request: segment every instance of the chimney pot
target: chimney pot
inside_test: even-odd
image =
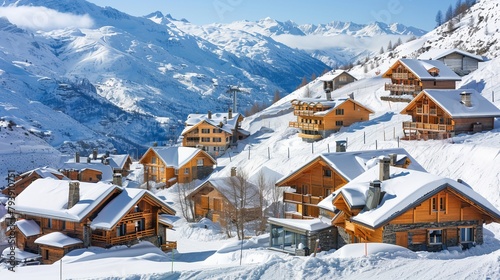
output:
[[[231,170],[231,177],[235,177],[237,173],[237,171],[236,167],[232,167]]]
[[[390,165],[392,166],[396,166],[397,158],[397,154],[391,154],[389,155],[390,159]]]
[[[207,115],[208,119],[212,119],[212,112],[209,110]]]
[[[463,106],[470,107],[472,106],[471,99],[471,93],[465,91],[461,93],[460,92],[461,99],[461,103],[465,105]]]
[[[364,210],[369,210],[373,209],[377,207],[381,199],[382,192],[381,191],[381,186],[382,182],[378,180],[373,180],[375,181],[370,182],[370,188],[369,188],[366,202]]]
[[[72,207],[78,203],[80,199],[80,195],[79,182],[77,181],[70,181],[69,184],[69,194],[67,208],[68,209],[72,208]]]
[[[381,181],[388,180],[390,177],[389,173],[390,173],[389,169],[390,165],[390,161],[391,161],[389,157],[384,157],[380,159],[379,164],[380,171],[379,172],[379,180]]]
[[[336,142],[336,152],[346,152],[347,142],[348,141],[343,140],[339,140],[337,141]]]
[[[233,113],[232,109],[230,107],[228,110],[228,119],[232,119],[233,117],[232,113]]]
[[[113,184],[121,187],[123,182],[122,179],[122,174],[118,173],[114,173],[116,174],[113,174]]]

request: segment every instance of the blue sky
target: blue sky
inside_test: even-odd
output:
[[[169,13],[175,18],[179,19],[184,18],[195,24],[224,23],[241,20],[248,20],[253,21],[269,17],[280,21],[291,20],[299,24],[310,23],[327,23],[334,20],[349,21],[362,24],[377,21],[388,23],[398,22],[406,25],[413,26],[429,31],[435,27],[435,17],[438,10],[446,11],[450,4],[454,7],[456,0],[359,0],[343,1],[321,0],[312,1],[294,0],[148,0],[144,1],[132,0],[88,0],[100,6],[110,6],[126,13],[137,16],[145,15],[155,11],[160,11],[165,14]]]

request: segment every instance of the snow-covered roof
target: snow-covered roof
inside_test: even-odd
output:
[[[445,90],[435,90],[425,89],[413,100],[417,101],[424,93],[453,118],[476,117],[500,117],[500,109],[476,91],[471,89]],[[461,101],[461,93],[470,93],[471,105],[470,107],[465,106]],[[400,113],[405,113],[405,109]],[[413,101],[407,107],[412,105]]]
[[[40,226],[34,221],[32,220],[19,220],[15,222],[16,227],[21,231],[24,236],[28,237],[37,235],[41,234]]]
[[[24,177],[31,175],[32,173],[36,173],[37,174],[42,178],[47,178],[60,179],[54,175],[57,175],[64,178],[65,177],[62,173],[57,170],[53,168],[47,167],[41,167],[23,173],[19,176]]]
[[[16,261],[20,261],[23,262],[41,259],[41,255],[23,251],[16,247],[14,250],[14,256],[16,260]],[[4,249],[2,253],[2,257],[6,259],[9,259],[11,255],[11,249],[12,248],[8,247]]]
[[[32,183],[21,193],[15,198],[15,211],[19,213],[58,219],[69,221],[79,222],[91,212],[100,203],[110,194],[114,191],[121,188],[111,184],[101,182],[95,183],[80,182],[80,200],[71,208],[67,209],[69,193],[69,181],[56,180],[49,178],[45,178],[36,180]]]
[[[54,247],[63,248],[67,246],[76,245],[74,244],[84,243],[79,239],[70,237],[60,232],[53,232],[42,236],[36,239],[35,242],[37,244],[45,245]]]
[[[401,163],[404,159],[409,158],[411,162],[408,168],[416,170],[425,171],[425,170],[404,148],[393,148],[391,149],[370,150],[362,151],[345,152],[335,153],[324,153],[313,159],[279,180],[276,184],[278,184],[300,170],[307,165],[319,158],[323,159],[331,168],[335,170],[349,182],[373,166],[376,165],[380,157],[388,156],[391,154],[397,154],[397,164]]]
[[[110,165],[106,165],[99,161],[95,161],[90,163],[86,163],[88,162],[82,160],[78,163],[75,163],[73,158],[73,160],[69,160],[68,162],[63,163],[60,169],[65,169],[72,170],[70,169],[78,170],[82,170],[89,169],[99,171],[102,173],[102,177],[101,181],[112,181],[113,177],[113,171],[111,166]]]
[[[159,204],[165,208],[169,209],[171,214],[175,214],[175,211],[149,191],[141,189],[124,188],[122,192],[104,207],[99,213],[90,225],[92,229],[100,229],[109,230],[113,228],[119,221],[122,217],[126,215],[134,206],[138,204],[139,200],[146,195],[148,195],[152,198],[156,200]]]
[[[199,153],[203,153],[205,152],[197,148],[189,147],[184,147],[176,146],[174,147],[153,147],[151,148],[165,164],[168,167],[172,167],[176,169],[179,169],[191,160]],[[206,156],[210,158],[215,162],[215,161],[209,154],[205,153]]]
[[[320,105],[327,108],[326,110],[320,111],[314,113],[314,116],[324,116],[328,114],[346,102],[349,101],[353,102],[353,103],[366,109],[372,113],[374,113],[373,110],[372,110],[356,101],[352,99],[346,98],[341,98],[330,100],[325,99],[307,98],[302,98],[298,99],[295,99],[290,102],[294,105],[306,104],[311,107]]]
[[[325,74],[320,77],[319,78],[320,81],[332,81],[342,74],[343,73],[345,73],[349,75],[349,76],[353,76],[347,72],[343,70],[334,70],[336,71],[329,72]],[[355,79],[357,78],[352,77]]]
[[[194,194],[209,183],[223,195],[224,195],[229,203],[233,204],[234,207],[238,207],[235,205],[239,199],[240,193],[235,194],[235,188],[237,188],[241,185],[238,177],[233,176],[231,177],[221,177],[211,178],[206,181],[192,191],[189,196],[195,195]],[[245,208],[252,208],[259,207],[259,191],[258,187],[254,184],[250,182],[246,181],[245,192],[245,196],[247,199],[245,202]]]
[[[421,80],[449,80],[460,81],[461,77],[459,76],[452,70],[442,62],[438,60],[428,60],[406,59],[400,59],[399,61],[407,68],[412,72]],[[427,71],[433,68],[439,69],[439,73],[437,76],[433,76]]]
[[[239,113],[232,113],[232,118],[229,118],[229,113],[211,113],[211,117],[209,118],[208,114],[189,114],[185,123],[186,127],[184,129],[181,134],[182,135],[189,131],[192,127],[202,122],[206,122],[210,124],[215,127],[217,127],[226,132],[230,134],[237,128],[238,120],[242,115]],[[222,122],[222,128],[220,125]]]
[[[471,200],[475,204],[481,207],[493,217],[500,220],[500,210],[496,209],[489,201],[477,193],[468,185],[443,177],[420,171],[401,168],[390,166],[390,179],[382,181],[381,187],[381,191],[385,192],[380,203],[376,208],[369,210],[363,210],[357,215],[351,218],[351,221],[373,228],[377,228],[381,226],[404,213],[409,209],[416,206],[445,188],[448,188]],[[347,203],[353,207],[361,207],[365,205],[369,188],[370,182],[378,178],[379,174],[379,166],[377,165],[367,171],[344,186],[335,193],[335,196],[342,194]]]
[[[457,53],[477,60],[481,62],[485,60],[483,58],[482,56],[473,54],[462,50],[456,49],[443,49],[433,48],[419,56],[418,59],[425,60],[437,60],[442,58],[448,55],[453,53]]]
[[[268,218],[268,223],[288,227],[310,232],[315,232],[320,231],[327,228],[332,227],[332,225],[324,222],[320,219],[316,218],[317,219],[294,219],[274,218]]]
[[[121,155],[108,155],[110,156],[105,159],[108,160],[109,167],[110,166],[114,169],[123,169],[126,163],[129,158],[129,155],[127,154],[123,154]]]

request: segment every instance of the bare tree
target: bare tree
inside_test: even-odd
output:
[[[177,186],[179,202],[181,209],[182,214],[184,218],[188,221],[194,221],[195,215],[194,207],[195,207],[193,200],[191,200],[188,196],[189,194],[193,188],[193,182],[189,182],[191,183],[178,183]]]
[[[275,103],[281,99],[281,98],[280,94],[281,95],[279,90],[277,90],[274,92],[273,103]]]
[[[248,182],[248,176],[240,168],[235,175],[230,177],[227,179],[228,187],[228,192],[226,193],[226,197],[231,205],[226,205],[224,211],[225,221],[230,222],[225,226],[229,227],[231,224],[235,226],[237,234],[239,240],[243,240],[245,236],[245,222],[257,219],[256,214],[252,210],[258,207],[259,192],[256,186]],[[226,227],[226,232],[230,230]]]

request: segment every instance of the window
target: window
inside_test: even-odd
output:
[[[340,76],[339,79],[340,82],[346,82],[347,81],[347,77],[345,76]]]
[[[210,138],[208,137],[202,137],[201,140],[201,142],[210,142]]]
[[[185,174],[189,174],[189,168],[185,168],[184,173]]]
[[[431,198],[431,210],[434,212],[438,211],[438,210],[442,212],[446,211],[446,196],[444,195],[439,195]]]
[[[157,159],[154,155],[151,160],[152,164],[156,164],[157,160]]]
[[[203,166],[204,164],[204,159],[197,159],[197,166]]]
[[[213,142],[222,142],[221,137],[215,137],[211,140],[213,140]]]
[[[65,230],[66,228],[66,222],[65,221],[61,221],[61,230]]]
[[[429,244],[441,244],[442,242],[442,230],[429,230]]]
[[[444,197],[440,197],[439,200],[440,201],[439,206],[440,211],[445,211],[446,209],[446,198]]]
[[[52,228],[52,219],[48,218],[47,221],[47,228]]]
[[[210,129],[203,129],[202,128],[201,133],[205,134],[209,134],[210,133]]]
[[[127,224],[123,223],[119,225],[116,230],[117,234],[117,236],[122,236],[126,235],[126,225]]]
[[[215,127],[213,130],[213,133],[222,133],[222,130],[218,128],[216,129]]]
[[[336,115],[344,115],[344,109],[336,109],[335,111]]]
[[[174,169],[174,175],[178,175],[178,169]]]
[[[323,169],[323,176],[326,177],[331,177],[332,173],[330,169]]]
[[[49,259],[49,250],[44,250],[44,259],[47,260]]]
[[[343,126],[343,121],[336,121],[336,126]]]
[[[467,228],[460,228],[460,243],[464,243],[473,242],[474,240],[474,229],[471,227]]]

